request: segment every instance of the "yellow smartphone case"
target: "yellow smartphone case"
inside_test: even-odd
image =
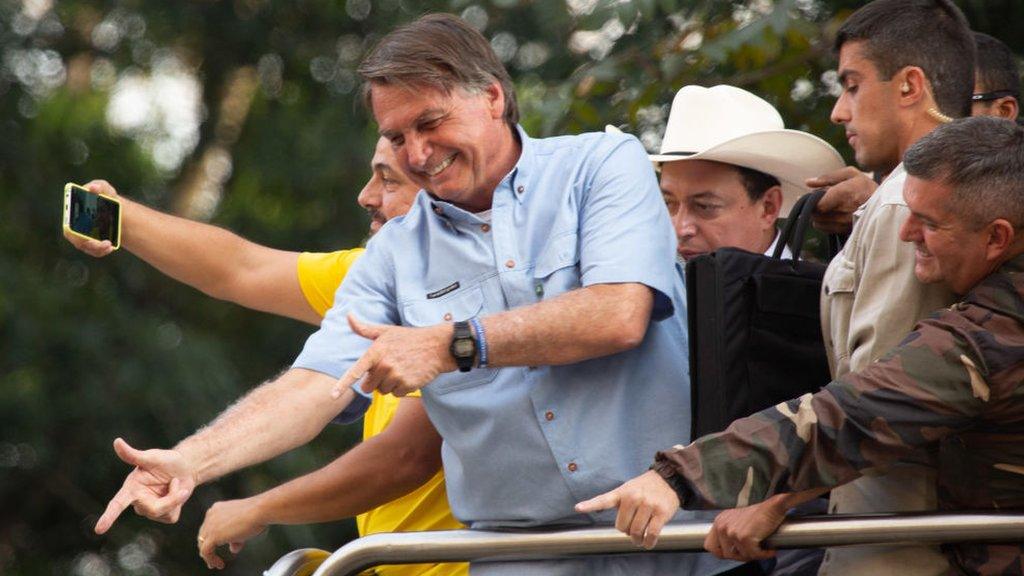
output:
[[[91,240],[96,240],[96,238],[80,233],[72,229],[70,225],[70,211],[72,190],[76,188],[81,190],[87,194],[94,194],[94,193],[79,185],[72,183],[67,183],[64,189],[63,230],[72,235]],[[109,196],[97,194],[105,199],[114,203],[118,206],[117,231],[117,242],[112,242],[112,246],[115,250],[119,249],[122,231],[122,214],[120,201],[116,198]]]

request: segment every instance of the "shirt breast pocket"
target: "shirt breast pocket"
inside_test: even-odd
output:
[[[402,305],[402,313],[404,324],[416,327],[422,327],[467,320],[472,317],[480,315],[484,307],[484,297],[482,289],[478,284],[435,299],[429,299],[408,301]],[[443,394],[476,386],[494,380],[498,369],[484,368],[474,368],[468,372],[464,373],[456,371],[439,375],[427,388],[437,394]]]
[[[578,234],[574,231],[555,236],[537,258],[534,269],[534,275],[538,296],[543,297],[551,297],[581,287],[581,272],[579,268],[579,257]]]
[[[855,285],[855,272],[852,264],[841,255],[835,257],[840,260],[828,271],[823,280],[825,295],[830,297],[834,296],[838,297],[853,294]]]

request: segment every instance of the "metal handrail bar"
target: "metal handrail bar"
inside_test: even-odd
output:
[[[286,554],[273,564],[271,568],[263,572],[265,576],[309,576],[330,556],[329,552],[320,549],[310,548],[304,548],[295,550]]]
[[[637,553],[645,551],[636,547],[627,536],[612,528],[585,528],[547,532],[498,532],[467,530],[375,534],[347,543],[324,560],[313,576],[350,576],[375,565],[490,560],[533,560],[591,554]],[[987,512],[951,514],[924,513],[920,514],[809,517],[787,520],[766,543],[772,548],[794,548],[883,543],[910,543],[1012,542],[1024,540],[1024,515]],[[655,551],[701,551],[711,523],[690,523],[665,526]],[[287,568],[277,566],[297,552],[285,556],[265,572],[265,576],[299,576]]]

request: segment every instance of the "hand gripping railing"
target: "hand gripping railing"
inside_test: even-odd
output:
[[[265,572],[263,576],[306,576],[316,567],[313,576],[350,576],[375,565],[486,560],[531,560],[591,554],[636,553],[645,551],[636,547],[627,536],[611,528],[588,528],[548,532],[496,532],[468,530],[376,534],[350,542],[331,554],[321,550],[305,549],[288,553]],[[910,543],[1012,542],[1024,540],[1024,515],[1000,513],[962,513],[958,514],[922,514],[810,517],[788,520],[766,542],[772,548],[797,548],[880,543]],[[655,551],[700,551],[711,524],[706,522],[665,526]]]

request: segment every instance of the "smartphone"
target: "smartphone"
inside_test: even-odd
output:
[[[73,234],[87,238],[101,241],[106,240],[110,241],[114,249],[119,248],[121,232],[121,205],[117,199],[93,193],[82,187],[72,183],[67,183],[64,190],[64,200],[63,229]]]

